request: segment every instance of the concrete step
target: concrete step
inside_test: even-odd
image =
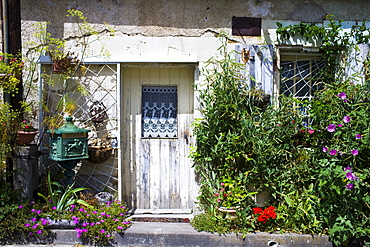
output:
[[[226,234],[222,235],[196,231],[189,223],[175,223],[153,222],[146,222],[134,221],[131,227],[123,233],[116,235],[113,246],[122,247],[160,247],[164,246],[171,247],[266,247],[270,246],[275,247],[333,247],[332,243],[329,241],[327,236],[317,236],[298,234],[281,234],[259,233],[246,234],[244,239],[241,235],[231,234]],[[37,245],[27,245],[36,247],[47,246],[63,246],[67,247],[72,246],[76,247],[89,246],[84,244],[80,239],[76,237],[76,231],[69,229],[53,230],[54,238],[44,243],[37,243]],[[15,247],[23,245],[7,245]]]

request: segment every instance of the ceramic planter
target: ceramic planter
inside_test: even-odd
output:
[[[23,131],[18,131],[17,134],[17,143],[21,145],[26,145],[30,143],[34,140],[34,138],[38,133],[38,131],[27,132]]]

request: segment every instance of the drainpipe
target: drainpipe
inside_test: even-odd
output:
[[[9,27],[8,10],[8,1],[6,0],[2,0],[2,11],[3,29],[3,52],[5,53],[9,53]]]

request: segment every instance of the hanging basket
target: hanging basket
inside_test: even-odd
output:
[[[101,163],[107,161],[111,156],[113,148],[109,148],[93,147],[88,147],[88,154],[89,156],[88,161],[92,162],[93,163]]]
[[[38,132],[39,131],[28,132],[22,131],[18,131],[17,134],[17,143],[21,145],[26,145],[32,142],[37,134]]]

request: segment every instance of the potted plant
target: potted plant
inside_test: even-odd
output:
[[[213,194],[217,199],[219,205],[218,210],[221,212],[227,213],[231,217],[235,216],[236,212],[239,208],[243,206],[248,199],[252,199],[252,196],[257,192],[250,192],[242,182],[240,179],[239,181],[235,178],[227,177],[222,180],[218,193]]]
[[[17,132],[17,143],[23,145],[21,144],[26,145],[33,141],[35,136],[39,133],[38,132],[32,125],[28,120],[23,120],[20,124],[19,129]]]
[[[51,52],[51,56],[53,63],[53,73],[68,73],[73,72],[77,65],[78,65],[79,61],[74,55],[72,52],[68,52],[65,54],[61,53],[58,51],[56,52]]]

